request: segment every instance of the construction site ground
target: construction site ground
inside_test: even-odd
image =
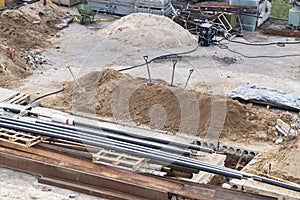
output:
[[[224,96],[240,85],[248,83],[262,87],[279,90],[289,93],[300,94],[300,57],[260,58],[247,58],[229,51],[223,46],[210,46],[208,47],[199,47],[196,51],[178,58],[174,80],[175,90],[181,90],[184,86],[190,69],[195,69],[187,86],[187,90],[195,91],[197,97],[202,94],[208,95],[211,101],[224,101],[230,106],[226,108],[228,112],[220,110],[221,115],[225,113],[229,116],[228,120],[236,120],[231,123],[226,120],[223,136],[220,141],[224,144],[251,149],[260,152],[276,150],[280,147],[273,143],[276,138],[273,128],[277,118],[283,118],[288,111],[270,111],[264,106],[242,105]],[[196,38],[194,47],[192,42],[188,45],[160,45],[158,40],[156,47],[153,41],[143,40],[143,37],[137,38],[138,42],[134,44],[109,38],[102,30],[114,22],[100,22],[96,25],[84,26],[75,22],[70,24],[67,28],[57,32],[50,38],[51,44],[37,46],[42,56],[46,58],[47,62],[33,69],[26,75],[12,78],[12,83],[2,85],[21,92],[30,93],[32,99],[47,93],[61,89],[63,85],[68,87],[64,93],[44,99],[42,105],[72,112],[77,112],[74,108],[74,100],[71,96],[75,84],[71,72],[67,69],[68,65],[78,79],[80,83],[84,83],[96,76],[104,76],[93,72],[108,69],[118,70],[128,67],[144,63],[143,56],[149,55],[149,59],[165,54],[189,51],[197,45]],[[38,184],[34,176],[17,172],[0,167],[1,180],[0,199],[46,199],[79,199],[101,199],[71,191]],[[107,84],[96,92],[109,92],[102,95],[103,105],[110,103],[105,97],[111,93],[115,85],[120,83],[119,79],[124,78],[124,84],[132,84],[142,85],[146,91],[147,73],[146,65],[123,72],[131,75],[125,78],[115,71],[106,71]],[[231,49],[250,56],[257,56],[268,55],[275,56],[300,53],[300,45],[288,45],[281,47],[276,45],[264,46],[250,46],[229,42],[225,40],[221,42]],[[149,64],[154,83],[160,86],[151,86],[168,95],[167,89],[171,79],[172,67],[172,59],[155,61]],[[296,158],[293,162],[292,156],[300,158],[299,146],[299,139],[290,143],[284,143],[280,146],[285,148],[285,154],[289,154],[289,165],[281,178],[286,178],[300,184],[300,169]],[[263,35],[257,32],[244,32],[242,38],[236,38],[240,41],[253,42],[264,42],[295,41],[295,38],[287,38]],[[90,111],[105,119],[114,120],[113,115],[104,107]],[[274,167],[274,175],[281,176],[273,160],[278,154],[273,153],[268,157],[262,158],[270,161]],[[147,125],[150,121],[142,121],[137,114],[134,119],[137,125]],[[236,130],[232,124],[251,121],[252,125],[240,124]],[[172,125],[178,119],[174,119],[165,130],[174,132]],[[249,132],[257,131],[257,135],[246,135],[242,137],[238,136]],[[0,60],[4,60],[11,65],[9,56],[4,56]],[[202,140],[206,135],[201,135],[206,129],[192,136],[200,136]],[[163,112],[158,105],[152,113]],[[72,13],[75,9],[62,7],[62,9]],[[254,170],[263,169],[267,163],[263,163]],[[299,173],[293,178],[289,171]],[[97,15],[102,18],[111,18],[105,15]],[[158,121],[155,128],[161,128]],[[242,119],[246,112],[250,115]],[[278,168],[286,167],[281,163]],[[176,42],[173,37],[169,42]],[[145,112],[141,107],[139,113]],[[247,120],[252,117],[257,118],[253,120]],[[147,95],[143,101],[147,102]],[[284,158],[279,157],[280,162]]]

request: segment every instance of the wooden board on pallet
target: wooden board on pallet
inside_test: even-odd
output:
[[[3,88],[0,88],[0,102],[4,102],[5,101],[13,96],[17,95],[18,93],[18,92],[11,90]]]
[[[107,165],[125,169],[130,170],[136,171],[146,160],[145,158],[140,158],[136,157],[109,151],[105,150],[102,150],[97,153],[98,154],[93,154],[92,159],[93,162],[95,163],[99,163]]]
[[[2,88],[0,88],[0,102],[6,102],[12,104],[20,104],[20,105],[28,103],[30,95],[28,94],[15,91]]]
[[[31,134],[15,131],[9,129],[1,128],[0,129],[0,139],[1,141],[5,141],[11,143],[22,146],[29,147],[33,146],[45,140],[46,138],[47,137],[39,136],[35,136]]]
[[[285,106],[271,103],[269,102],[260,101],[256,100],[247,100],[249,101],[245,101],[247,102],[256,104],[265,105],[269,108],[271,107],[275,108],[279,108],[280,109],[293,111],[300,112],[300,110],[295,108]]]

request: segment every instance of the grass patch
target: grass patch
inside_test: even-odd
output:
[[[287,2],[289,1],[287,0],[273,0],[272,3],[271,16],[276,17],[282,18],[286,18],[287,19],[289,15],[289,9],[293,6]]]

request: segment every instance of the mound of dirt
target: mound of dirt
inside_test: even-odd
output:
[[[100,72],[93,72],[81,78],[79,82],[82,88],[75,87],[71,82],[63,94],[43,100],[42,105],[66,111],[92,113],[104,117],[112,118],[117,121],[130,122],[134,122],[138,125],[144,125],[168,131],[175,133],[180,132],[187,134],[205,137],[211,122],[212,112],[212,100],[209,94],[192,91],[183,91],[182,89],[174,87],[169,87],[165,82],[156,80],[155,85],[151,86],[146,86],[146,80],[134,78],[126,74],[123,74],[113,70],[107,70]],[[275,136],[272,130],[273,125],[277,118],[277,114],[271,111],[250,106],[247,106],[231,99],[227,99],[226,117],[221,137],[234,141],[272,141]],[[86,91],[84,93],[83,87]]]
[[[51,45],[48,39],[51,35],[53,35],[58,31],[55,27],[56,24],[60,24],[65,16],[65,13],[49,0],[48,0],[46,6],[43,5],[43,1],[28,5],[15,10],[10,10],[4,11],[0,18],[0,36],[1,34],[0,43],[0,87],[6,87],[15,86],[15,82],[19,80],[27,77],[32,73],[24,58],[25,54],[25,50],[29,50],[39,48],[44,48]],[[9,48],[13,49],[13,58],[10,59]]]
[[[46,6],[44,6],[42,1],[22,7],[16,10],[8,10],[4,12],[0,17],[0,31],[2,42],[5,45],[11,47],[15,49],[27,49],[40,48],[45,47],[51,43],[47,40],[49,36],[53,35],[58,31],[55,27],[55,25],[61,23],[63,18],[65,17],[65,13],[58,7],[49,0],[48,0]]]
[[[194,38],[189,32],[179,25],[167,17],[143,13],[133,13],[118,20],[109,26],[102,30],[102,33],[111,39],[127,45],[151,49],[159,49],[166,50],[170,49],[175,48],[193,47],[197,45],[197,41]]]
[[[300,164],[299,166],[300,160],[300,138],[296,138],[295,140],[289,141],[272,149],[262,153],[256,158],[256,162],[251,165],[252,166],[247,166],[246,172],[247,171],[261,175],[261,173],[277,177],[286,180],[299,184],[300,184]]]

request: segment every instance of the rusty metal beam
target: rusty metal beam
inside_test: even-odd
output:
[[[45,176],[50,177],[54,179],[62,179],[77,183],[78,184],[88,185],[91,187],[101,188],[105,188],[111,190],[115,190],[121,193],[128,194],[137,198],[143,198],[148,197],[148,199],[156,200],[157,199],[168,200],[168,195],[167,191],[152,189],[154,188],[149,188],[133,183],[115,179],[111,173],[110,175],[109,171],[106,172],[108,176],[105,177],[80,171],[60,166],[54,165],[50,165],[44,162],[4,153],[0,152],[0,165],[19,170],[27,172]]]
[[[230,9],[238,9],[242,10],[249,9],[257,9],[257,6],[248,6],[232,5],[226,5],[210,4],[197,4],[193,5],[188,5],[188,8],[213,8]]]
[[[261,30],[264,32],[262,33],[269,35],[273,35],[285,37],[300,37],[300,33],[299,31],[295,31],[282,28],[284,29],[280,30],[276,29],[271,29],[271,28],[269,29],[265,28]]]
[[[214,199],[242,199],[249,200],[254,198],[258,199],[276,199],[268,197],[252,194],[237,191],[227,190],[213,186],[199,184],[159,177],[145,175],[93,163],[89,161],[55,153],[33,147],[29,148],[18,146],[11,144],[6,144],[6,146],[10,146],[10,148],[0,147],[0,165],[19,170],[45,176],[54,179],[63,180],[85,186],[86,185],[93,188],[103,188],[107,190],[117,190],[118,192],[125,193],[138,197],[158,200],[161,199],[168,199],[168,195],[171,194],[191,199],[211,200]]]
[[[64,180],[60,180],[46,177],[41,177],[37,179],[39,183],[46,184],[71,190],[76,191],[90,195],[96,196],[109,199],[110,200],[148,200],[148,198],[144,198],[138,197],[125,193],[120,192],[115,190],[111,190],[103,188],[97,187],[97,188],[81,184],[74,182]]]

